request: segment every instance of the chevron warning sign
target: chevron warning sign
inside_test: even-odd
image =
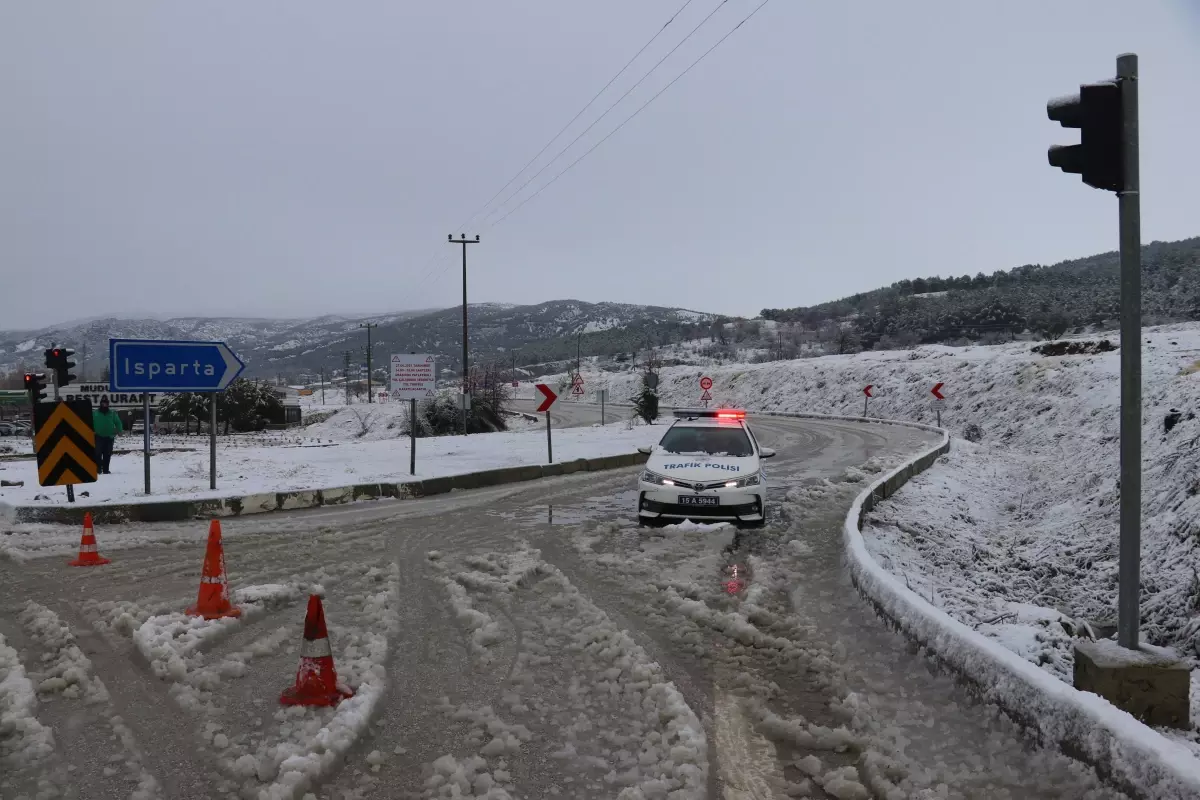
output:
[[[62,486],[94,482],[98,479],[91,401],[81,400],[38,403],[34,411],[35,432],[34,441],[37,458],[40,486]]]

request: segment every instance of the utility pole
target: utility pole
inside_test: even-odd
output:
[[[367,333],[366,359],[367,367],[367,391],[368,403],[373,403],[372,390],[372,357],[371,334],[372,329],[378,327],[378,323],[362,323],[357,327],[366,329]]]
[[[326,380],[325,376],[326,372],[325,368],[322,364],[320,375],[321,379],[321,400],[323,407],[325,404],[325,388]]]
[[[463,317],[462,362],[462,392],[461,397],[463,434],[468,435],[467,425],[469,396],[468,369],[468,310],[467,287],[467,245],[479,243],[480,238],[477,234],[472,241],[467,239],[466,235],[460,233],[460,239],[455,239],[452,234],[448,234],[448,243],[462,245],[462,276],[463,298],[462,312]]]
[[[577,349],[576,372],[576,378],[578,378],[581,372],[581,332],[577,336]]]
[[[350,350],[345,350],[343,354],[344,356],[344,392],[347,405],[351,403],[350,386],[349,379],[353,352]]]

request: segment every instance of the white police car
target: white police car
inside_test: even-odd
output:
[[[767,485],[760,460],[775,456],[775,450],[761,447],[746,423],[744,411],[720,409],[687,409],[675,411],[676,420],[656,446],[639,449],[649,457],[638,483],[638,514],[640,524],[650,524],[688,519],[697,522],[730,521],[756,527],[765,524]]]

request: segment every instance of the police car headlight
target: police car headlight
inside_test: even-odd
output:
[[[642,482],[658,485],[671,486],[675,485],[675,481],[648,470],[645,470],[642,474],[641,478]]]
[[[726,488],[742,488],[761,484],[761,473],[755,473],[755,474],[732,481],[727,482],[725,485]]]

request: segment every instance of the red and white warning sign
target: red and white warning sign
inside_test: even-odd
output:
[[[390,399],[395,400],[419,400],[436,395],[436,372],[434,356],[425,354],[392,354],[390,366]]]
[[[576,396],[581,396],[585,394],[585,391],[582,382],[580,382],[573,385],[571,393]]]
[[[702,394],[700,400],[707,402],[712,400],[711,393],[706,389]]]
[[[712,387],[713,386],[713,382],[711,378],[707,376],[705,376],[700,379],[700,388],[707,394]],[[710,398],[702,398],[705,399],[712,399]]]

